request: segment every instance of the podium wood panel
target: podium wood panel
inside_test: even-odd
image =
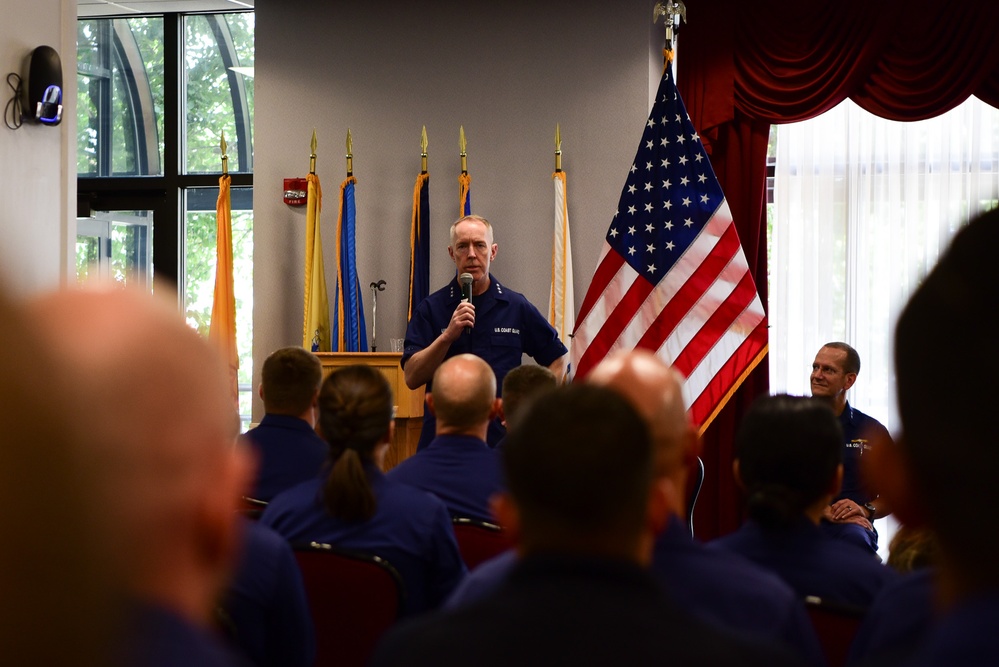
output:
[[[375,368],[385,376],[391,386],[396,407],[395,430],[393,441],[386,455],[384,467],[387,471],[415,452],[422,427],[425,389],[410,390],[406,384],[403,371],[400,366],[401,352],[335,352],[331,353],[316,353],[322,364],[324,379],[337,368],[354,365],[363,365]]]

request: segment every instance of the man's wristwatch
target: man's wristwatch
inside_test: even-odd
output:
[[[869,502],[862,505],[869,514],[868,519],[869,520],[873,521],[876,514],[877,508],[871,503]]]

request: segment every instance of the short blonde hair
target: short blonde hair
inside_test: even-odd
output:
[[[491,223],[483,217],[476,215],[466,215],[455,221],[450,227],[449,232],[450,246],[453,248],[455,240],[455,232],[457,225],[465,221],[479,222],[485,226],[490,246],[494,240],[493,229]]]

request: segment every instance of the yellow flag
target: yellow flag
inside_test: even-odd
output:
[[[320,218],[322,198],[321,188],[318,176],[311,173],[307,177],[308,184],[307,197],[307,225],[305,267],[305,286],[303,340],[303,347],[314,352],[331,352],[330,317],[322,250]]]
[[[231,213],[230,177],[226,174],[219,178],[219,194],[217,202],[217,236],[216,271],[212,311],[209,332],[209,338],[221,351],[228,365],[232,397],[238,411],[238,373],[239,361],[236,340],[236,308],[234,288]]]

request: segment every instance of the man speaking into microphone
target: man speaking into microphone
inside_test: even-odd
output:
[[[524,353],[548,368],[562,381],[567,350],[554,329],[541,314],[523,295],[504,286],[489,273],[489,267],[497,252],[491,224],[481,216],[467,215],[451,225],[448,252],[456,267],[455,278],[421,302],[411,317],[406,334],[404,351],[401,361],[407,385],[413,390],[425,384],[430,394],[433,374],[443,361],[458,354],[471,353],[484,359],[492,368],[499,388],[508,370],[520,365]],[[430,410],[425,408],[423,426],[417,450],[424,448],[435,436],[436,421]],[[487,440],[492,447],[501,439],[505,431],[497,418],[490,423]]]

